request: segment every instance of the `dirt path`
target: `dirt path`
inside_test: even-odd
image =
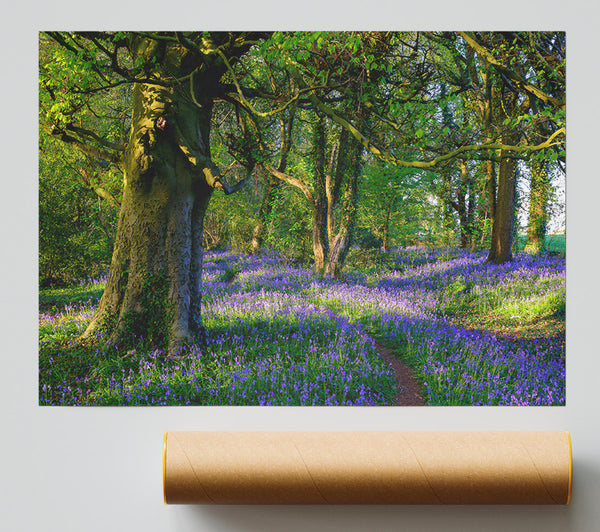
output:
[[[376,350],[393,371],[399,390],[398,394],[393,398],[392,405],[397,406],[425,406],[426,404],[421,394],[421,388],[409,366],[397,358],[394,354],[392,350],[386,347],[376,339],[372,337]]]
[[[399,392],[393,400],[393,405],[398,406],[423,406],[426,404],[421,395],[420,386],[416,380],[412,371],[407,365],[396,357],[391,350],[374,339],[376,349],[381,356],[391,367],[399,387]]]

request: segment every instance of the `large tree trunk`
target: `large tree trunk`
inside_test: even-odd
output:
[[[203,340],[203,328],[201,314],[202,237],[204,217],[216,179],[210,168],[209,139],[213,92],[222,73],[214,68],[206,74],[199,75],[194,95],[188,92],[188,87],[135,84],[133,92],[133,108],[131,133],[124,160],[125,174],[124,191],[112,261],[105,290],[97,310],[84,335],[88,338],[107,330],[113,343],[125,345],[141,337],[158,347],[172,351],[183,345]],[[164,56],[170,74],[181,76],[182,51],[170,46]]]
[[[331,245],[328,260],[326,265],[325,274],[336,278],[340,273],[353,240],[355,225],[356,225],[358,188],[358,175],[355,175],[349,182],[344,193],[344,200],[343,211],[339,223],[338,231]]]
[[[316,198],[317,200],[313,208],[312,246],[315,264],[315,271],[318,273],[324,273],[326,269],[328,254],[329,256],[329,243],[327,235],[327,214],[326,205],[321,198]]]

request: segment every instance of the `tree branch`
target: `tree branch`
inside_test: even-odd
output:
[[[196,141],[196,145],[189,145],[184,136],[178,127],[176,127],[175,135],[177,144],[190,165],[198,172],[203,175],[208,186],[221,191],[228,195],[238,191],[250,181],[251,177],[250,175],[245,179],[233,186],[228,185],[222,181],[222,175],[210,157],[206,155],[206,148],[203,144],[202,140]]]
[[[307,199],[311,205],[315,204],[314,198],[310,190],[306,184],[302,181],[289,175],[274,168],[267,164],[263,163],[256,165],[265,170],[275,177],[292,185],[300,189],[304,194]]]
[[[298,99],[300,95],[300,92],[294,96],[278,109],[266,112],[257,111],[248,101],[245,97],[243,91],[231,66],[225,54],[219,49],[216,49],[217,53],[221,58],[227,69],[231,75],[242,105],[254,114],[261,117],[267,117],[281,112]]]
[[[247,178],[232,186],[228,185],[222,181],[222,177],[216,165],[209,159],[206,160],[207,164],[202,170],[208,185],[229,195],[238,191],[246,185],[251,179],[250,171]]]
[[[525,91],[535,96],[539,99],[561,110],[565,110],[566,106],[564,100],[559,100],[545,93],[537,87],[530,84],[517,73],[508,68],[496,59],[493,55],[487,48],[480,44],[467,32],[457,32],[467,43],[473,49],[490,64],[507,77],[518,86]]]
[[[123,151],[114,152],[87,144],[76,138],[68,134],[64,131],[56,127],[52,127],[45,125],[41,125],[41,128],[50,136],[71,145],[86,155],[96,159],[100,159],[108,162],[115,163],[121,162]]]
[[[86,168],[76,168],[71,165],[67,165],[77,173],[78,173],[84,185],[91,189],[101,198],[107,201],[107,202],[118,210],[120,210],[121,205],[117,198],[111,193],[107,190],[93,183],[93,178]]]
[[[95,133],[86,129],[75,126],[71,124],[67,124],[65,127],[66,130],[75,134],[80,137],[89,137],[102,146],[108,149],[118,152],[123,152],[123,146],[119,144],[110,143]]]
[[[560,143],[555,141],[558,137],[565,136],[566,132],[565,127],[560,128],[545,141],[536,145],[515,146],[498,143],[479,144],[463,146],[451,152],[427,161],[404,161],[388,151],[377,147],[352,124],[337,114],[334,110],[319,99],[313,92],[309,92],[308,97],[315,107],[345,129],[360,142],[362,146],[372,154],[384,161],[394,165],[408,168],[431,169],[444,162],[454,158],[464,153],[488,150],[502,150],[507,152],[520,153],[534,152],[549,148]],[[306,83],[295,66],[290,64],[291,72],[301,87],[307,87]]]

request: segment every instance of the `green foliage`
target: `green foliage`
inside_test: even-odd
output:
[[[235,76],[228,70],[222,81],[232,87],[234,80],[246,89],[253,107],[268,116],[251,116],[241,104],[232,112],[231,98],[239,96],[235,90],[225,99],[216,98],[211,143],[212,158],[221,169],[233,164],[236,169],[225,179],[234,183],[245,177],[240,169],[261,161],[276,167],[280,161],[282,125],[294,114],[292,147],[285,172],[303,180],[314,193],[315,158],[310,131],[317,118],[327,123],[326,151],[330,153],[339,135],[339,124],[316,110],[306,96],[313,93],[368,137],[371,145],[380,146],[406,161],[431,159],[460,146],[498,140],[507,128],[524,133],[532,144],[541,140],[540,126],[550,133],[565,124],[565,110],[535,99],[535,105],[515,107],[507,116],[501,105],[508,83],[454,32],[317,32],[274,32],[232,63]],[[126,45],[136,39],[130,32],[99,32],[93,35],[52,32],[40,35],[40,123],[64,129],[81,127],[97,135],[82,140],[124,145],[130,124],[131,84],[123,77],[149,76],[161,71],[160,49],[173,34],[161,34],[160,39],[142,38],[146,45],[133,57]],[[98,169],[97,162],[73,156],[43,135],[40,145],[40,283],[68,283],[79,277],[98,275],[108,266],[116,222],[116,209],[99,202],[90,190],[103,186],[119,200],[122,175],[117,167]],[[452,161],[432,172],[390,166],[363,151],[358,224],[386,246],[422,244],[452,246],[460,237],[459,219],[449,206],[465,187]],[[481,33],[473,35],[506,67],[524,73],[528,81],[555,98],[564,98],[564,33]],[[265,189],[259,175],[245,191],[229,197],[214,193],[205,222],[204,247],[211,248],[227,247],[240,251],[248,249]],[[267,246],[304,262],[311,258],[311,210],[304,198],[285,185],[267,223]],[[486,246],[491,230],[482,206],[488,201],[483,184],[473,194],[478,214],[467,225],[476,237],[473,244]],[[486,102],[486,78],[494,91],[494,123],[486,125],[481,110]],[[558,164],[565,157],[564,144],[535,153],[535,157]],[[314,90],[301,90],[291,65]],[[93,177],[83,184],[79,170],[87,167]],[[468,169],[476,180],[483,179],[480,170]],[[467,157],[476,160],[483,155],[472,152]]]
[[[111,259],[117,216],[116,209],[109,205],[81,183],[75,168],[86,163],[70,151],[66,151],[60,142],[41,136],[39,187],[39,281],[41,286],[71,284],[78,279],[93,278],[106,272]]]
[[[41,131],[39,147],[39,281],[41,286],[70,284],[79,279],[92,278],[107,272],[110,262],[116,230],[118,203],[121,197],[122,175],[117,168],[106,168]],[[92,56],[81,48],[77,53],[40,34],[40,104],[39,113],[41,126],[65,129],[74,127],[88,129],[108,144],[123,142],[129,125],[128,97],[130,90],[122,85],[111,92],[94,91],[98,84],[98,69],[106,67],[100,54]],[[112,197],[112,202],[101,199],[96,190]],[[68,41],[72,38],[65,33],[64,38]]]
[[[432,173],[390,166],[373,162],[366,167],[360,183],[359,226],[363,227],[376,236],[387,249],[396,246],[407,246],[422,242],[438,230],[432,226],[434,216],[434,207],[431,203],[431,190],[434,185],[436,176]]]
[[[42,309],[49,312],[56,312],[68,307],[76,307],[83,304],[97,304],[99,301],[104,290],[104,283],[95,281],[83,284],[57,288],[41,288],[39,291],[39,304]]]
[[[231,265],[225,264],[223,269],[217,278],[218,281],[228,283],[234,280],[236,277],[242,270],[240,266],[235,264]]]
[[[233,195],[213,194],[205,218],[204,224],[203,245],[205,249],[222,249],[226,248],[238,251],[246,251],[250,242],[254,226],[254,222],[259,205],[258,197],[261,192],[255,188],[257,182],[253,181],[242,190]],[[232,181],[235,182],[241,178],[236,176]]]
[[[566,252],[566,234],[553,234],[551,235],[545,235],[544,240],[544,248],[547,252],[556,253],[564,256]],[[517,250],[521,251],[525,249],[525,247],[527,240],[527,236],[523,234],[517,236],[516,246]]]
[[[311,228],[312,214],[303,197],[297,190],[290,187],[284,187],[280,192],[280,198],[272,211],[268,221],[269,231],[265,243],[268,249],[278,252],[293,260],[306,263],[312,259],[311,236]]]
[[[354,241],[357,246],[361,249],[366,250],[379,250],[382,245],[382,239],[369,230],[361,227],[356,227],[354,234]]]
[[[515,301],[504,301],[494,310],[494,314],[509,322],[530,322],[547,317],[559,317],[563,319],[565,315],[566,301],[564,291],[562,292],[557,292]]]

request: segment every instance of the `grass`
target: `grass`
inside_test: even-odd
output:
[[[566,234],[557,234],[555,235],[546,235],[544,238],[544,248],[547,252],[556,253],[564,255],[566,251]],[[517,235],[517,248],[521,251],[524,249],[527,239],[526,235]]]
[[[94,305],[98,303],[104,290],[104,280],[98,280],[70,287],[40,289],[39,300],[40,309],[55,312],[72,305],[89,304]]]
[[[430,405],[564,404],[565,384],[564,310],[565,306],[564,259],[547,255],[537,257],[521,254],[511,264],[496,266],[485,263],[485,256],[452,250],[403,249],[386,255],[378,268],[373,263],[349,272],[340,280],[323,279],[304,268],[292,267],[275,256],[252,257],[224,252],[208,253],[205,261],[203,315],[210,334],[209,348],[203,352],[194,346],[175,361],[141,338],[133,353],[122,352],[100,337],[93,345],[76,341],[88,322],[104,286],[100,282],[65,290],[40,290],[40,404],[137,405],[389,405],[398,391],[393,375],[375,349],[373,337],[381,339],[412,367],[422,386],[424,397]]]

